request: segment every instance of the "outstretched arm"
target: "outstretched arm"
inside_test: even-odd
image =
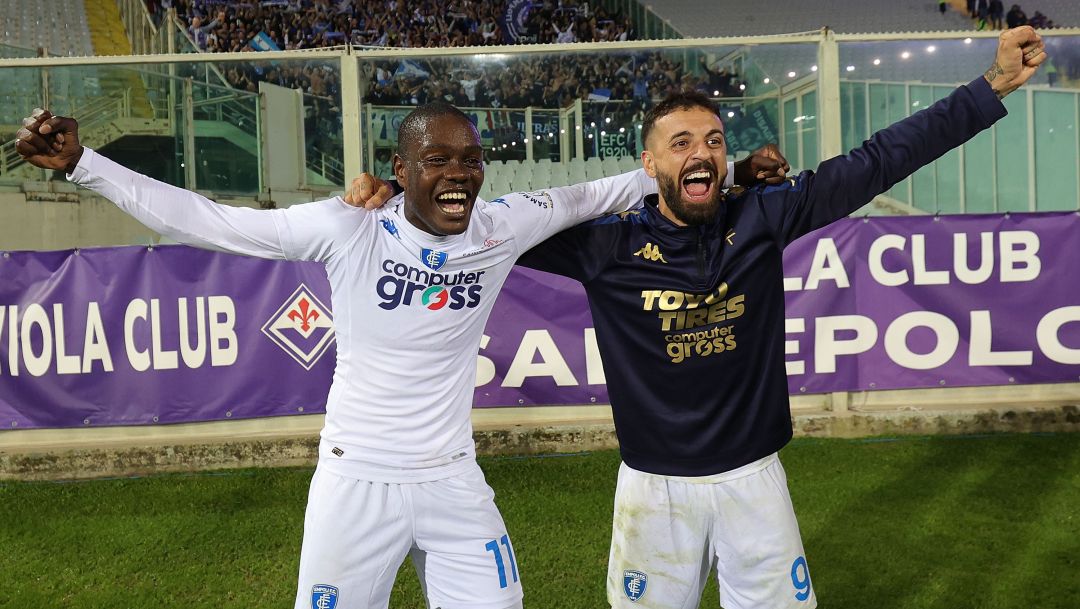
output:
[[[335,244],[343,241],[360,224],[354,214],[348,214],[350,222],[334,216],[350,210],[337,199],[269,211],[219,205],[198,194],[160,182],[125,168],[81,145],[79,141],[77,120],[71,118],[54,116],[46,110],[35,110],[18,133],[17,150],[23,158],[37,167],[65,171],[71,180],[100,194],[153,230],[179,242],[194,246],[265,258],[325,259],[331,254]]]

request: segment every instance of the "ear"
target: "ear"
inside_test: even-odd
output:
[[[656,172],[654,159],[651,153],[647,149],[641,153],[641,159],[643,167],[647,175],[652,178],[656,178]]]
[[[395,153],[392,160],[393,172],[397,182],[404,187],[407,184],[405,166],[405,160],[399,155]]]

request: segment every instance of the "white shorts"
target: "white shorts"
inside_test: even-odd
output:
[[[420,483],[381,483],[342,477],[318,466],[312,480],[306,513],[295,609],[386,609],[395,577],[407,554],[412,557],[430,609],[506,609],[520,606],[522,595],[520,576],[506,528],[479,465],[452,478]]]
[[[620,468],[615,504],[607,586],[608,601],[614,609],[696,609],[714,561],[718,572],[721,605],[726,609],[813,609],[816,604],[799,530],[787,487],[786,476],[776,454],[723,474],[698,478],[663,476],[636,471],[623,463]]]

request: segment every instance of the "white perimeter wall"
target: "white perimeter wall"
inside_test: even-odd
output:
[[[143,226],[105,199],[83,193],[78,202],[27,200],[27,194],[19,192],[0,192],[0,251],[33,250],[51,250],[120,245],[143,245],[160,242],[160,236]],[[227,200],[228,204],[244,207],[258,207],[257,201],[249,200]],[[71,193],[42,193],[31,197],[71,197]]]

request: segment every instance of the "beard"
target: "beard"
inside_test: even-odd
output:
[[[687,203],[682,198],[682,190],[677,179],[667,174],[657,171],[658,190],[665,203],[678,220],[689,226],[697,226],[710,223],[715,219],[724,200],[725,196],[718,186],[708,201],[700,203]],[[704,164],[700,169],[713,169]],[[700,168],[695,168],[686,173],[690,173]],[[712,175],[716,175],[715,169]]]

